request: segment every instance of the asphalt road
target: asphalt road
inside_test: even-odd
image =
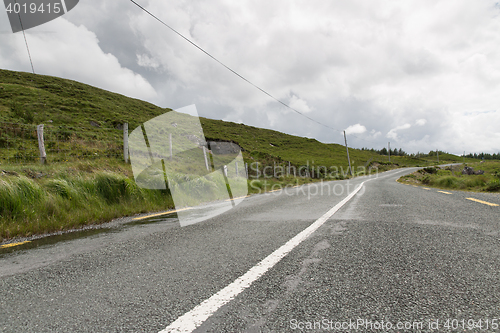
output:
[[[395,180],[412,169],[390,171],[371,178],[361,177],[354,180],[311,185],[248,197],[237,207],[219,216],[200,223],[182,227],[171,216],[78,238],[44,244],[34,248],[14,247],[0,253],[0,332],[154,332],[167,331],[194,308],[202,307],[208,318],[194,332],[439,332],[443,331],[500,332],[500,294],[500,206],[490,206],[485,203],[500,204],[500,196],[454,191],[442,191],[399,184]],[[258,278],[234,293],[230,300],[219,306],[204,302],[254,269],[265,258],[271,255],[337,205],[363,181],[363,187],[333,215]]]

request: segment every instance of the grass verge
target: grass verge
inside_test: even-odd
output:
[[[63,167],[56,165],[51,167],[38,165],[11,168],[0,177],[0,241],[12,238],[72,229],[108,221],[115,218],[139,213],[169,209],[174,206],[169,192],[164,190],[150,190],[139,188],[130,176],[131,171],[127,169],[127,165],[107,160],[96,160],[91,162],[75,162]]]
[[[473,167],[475,171],[483,170],[485,174],[477,175],[465,175],[461,173],[465,165],[456,165],[452,167],[446,167],[442,168],[436,167],[427,167],[419,170],[411,174],[402,177],[397,181],[404,183],[444,189],[461,190],[479,192],[500,192],[500,161],[486,161],[483,163],[468,163],[467,166]]]

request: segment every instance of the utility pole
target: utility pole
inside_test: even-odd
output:
[[[389,163],[390,161],[390,155],[391,151],[390,146],[390,142],[388,142],[388,151]]]
[[[463,162],[465,165],[465,152],[464,150],[463,157]]]
[[[353,175],[352,169],[351,167],[351,163],[350,161],[348,148],[347,144],[346,135],[345,131],[343,132],[344,134],[345,144],[347,153],[347,157],[349,165],[349,169],[351,174],[352,177]]]
[[[436,150],[437,156],[437,161],[439,164],[439,155],[438,150]]]

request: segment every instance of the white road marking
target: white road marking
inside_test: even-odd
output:
[[[363,182],[351,193],[312,224],[252,268],[246,273],[224,288],[212,296],[201,303],[190,311],[180,317],[159,333],[176,332],[191,332],[197,328],[211,316],[221,307],[229,302],[263,275],[291,251],[321,226],[358,192],[362,187],[365,182],[375,179],[373,178]]]

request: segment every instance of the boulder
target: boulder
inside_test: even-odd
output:
[[[208,144],[209,148],[214,154],[219,155],[234,154],[238,154],[242,149],[240,146],[235,143],[231,142],[225,142],[209,141]]]
[[[484,174],[484,172],[483,170],[473,171],[475,170],[471,167],[465,166],[462,172],[462,174],[467,175],[480,175]]]
[[[462,169],[462,174],[465,175],[473,175],[474,173],[474,169],[471,167],[465,166],[463,170]]]

